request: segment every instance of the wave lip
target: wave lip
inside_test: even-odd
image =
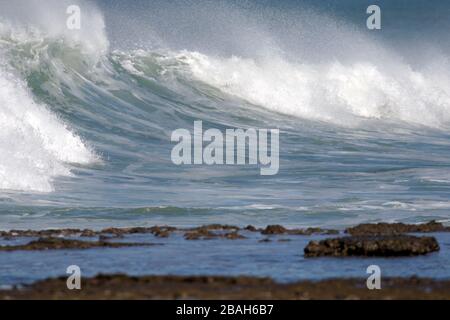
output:
[[[65,124],[53,114],[43,105],[36,103],[28,90],[21,80],[11,73],[1,71],[0,77],[0,189],[7,189],[27,191],[49,192],[53,190],[52,180],[56,176],[68,176],[71,172],[64,163],[88,164],[96,160],[96,155],[89,150],[80,138],[70,131]]]
[[[14,2],[0,3],[0,190],[13,190],[39,192],[50,192],[54,190],[53,181],[56,176],[71,176],[69,164],[86,165],[98,161],[99,157],[60,119],[44,104],[37,101],[27,85],[26,76],[34,67],[39,68],[43,57],[51,62],[51,45],[56,43],[76,49],[92,61],[99,61],[100,57],[107,53],[109,43],[104,30],[105,26],[102,14],[84,0],[66,1],[49,0],[44,2],[35,0],[19,0]],[[60,27],[65,25],[67,7],[74,4],[83,5],[83,26],[91,31],[86,35],[82,30],[70,30]],[[58,75],[63,77],[68,66],[63,66]]]
[[[175,56],[186,63],[193,78],[254,104],[279,113],[296,116],[300,118],[323,121],[340,125],[352,126],[363,119],[387,120],[439,128],[449,124],[450,98],[448,83],[445,79],[436,80],[434,74],[412,70],[408,65],[397,62],[396,71],[389,70],[369,61],[346,64],[335,61],[316,64],[308,63],[292,63],[280,57],[271,57],[262,61],[234,56],[230,58],[220,58],[208,56],[197,52],[184,51]]]

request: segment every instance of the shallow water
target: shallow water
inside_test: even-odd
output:
[[[272,242],[257,242],[267,237],[248,232],[243,234],[249,239],[237,240],[222,240],[218,239],[193,241],[184,240],[181,235],[175,235],[166,239],[156,238],[150,235],[127,236],[119,241],[149,242],[163,244],[158,246],[108,249],[71,250],[32,252],[28,251],[0,252],[0,280],[4,286],[30,283],[50,277],[66,276],[65,271],[69,265],[79,265],[84,277],[94,276],[100,273],[106,274],[121,273],[136,275],[245,275],[273,278],[280,282],[289,282],[310,279],[316,280],[328,278],[345,278],[350,277],[367,278],[366,268],[371,265],[379,265],[382,277],[405,277],[416,276],[443,279],[450,279],[450,233],[433,234],[440,243],[441,251],[424,256],[397,258],[304,258],[303,249],[311,239],[319,239],[323,237],[297,236],[271,236]],[[0,243],[12,245],[12,241],[3,241]],[[286,242],[279,242],[278,239],[291,239]]]

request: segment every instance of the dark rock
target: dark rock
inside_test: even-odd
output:
[[[319,234],[328,235],[335,234],[339,234],[339,231],[335,230],[318,228],[310,228],[312,227],[305,229],[295,229],[287,230],[287,233],[293,235],[310,235]]]
[[[242,239],[246,239],[247,238],[243,236],[238,233],[239,232],[234,231],[234,232],[225,233],[223,236],[224,238],[232,240]]]
[[[311,241],[304,250],[305,257],[334,256],[383,256],[387,257],[394,256],[408,256],[421,255],[440,250],[438,243],[434,237],[419,237],[403,235],[396,235],[394,236],[375,236],[353,237],[348,237],[329,239],[318,241]]]
[[[115,248],[137,246],[147,246],[152,244],[140,243],[115,243],[100,241],[93,242],[91,241],[86,241],[72,240],[60,238],[51,238],[41,238],[37,240],[29,242],[28,244],[12,246],[0,246],[0,251],[10,251],[25,250],[29,251],[48,250],[75,249],[86,249],[102,247],[103,248]]]
[[[277,235],[281,234],[300,235],[326,234],[337,234],[340,232],[336,230],[326,229],[317,228],[297,229],[288,229],[280,225],[268,225],[261,233],[265,235]]]
[[[129,234],[140,234],[151,233],[152,229],[151,228],[139,227],[133,227],[129,228],[110,228],[104,229],[100,232],[103,234],[109,234],[117,236],[121,236]]]
[[[270,225],[266,227],[261,233],[265,235],[282,234],[288,233],[287,232],[288,230],[282,226],[280,225]]]
[[[207,227],[209,226],[204,226],[185,233],[184,237],[185,237],[186,240],[207,240],[217,238],[221,238],[233,240],[240,239],[245,239],[245,237],[241,235],[236,231],[229,232],[223,233],[213,232]],[[224,229],[227,230],[234,230],[234,228],[229,228],[231,229]],[[218,230],[214,228],[213,228],[213,230]],[[224,230],[220,229],[218,229],[222,231]]]
[[[69,236],[73,236],[82,233],[82,230],[78,229],[49,229],[45,230],[13,230],[6,232],[2,232],[2,236],[15,237],[46,237]]]
[[[118,236],[118,235],[120,236],[124,234],[124,229],[118,228],[107,228],[100,231],[102,232],[100,233],[105,234],[115,235]]]
[[[217,237],[217,235],[206,229],[205,229],[200,228],[193,231],[185,233],[184,238],[187,240],[207,240],[212,239]]]
[[[138,227],[120,228],[112,227],[97,231],[89,229],[57,229],[41,230],[37,231],[33,230],[22,230],[0,231],[0,236],[4,238],[25,237],[66,237],[70,236],[93,237],[103,235],[108,237],[113,236],[117,238],[122,238],[126,235],[131,234],[146,234],[151,233],[158,237],[168,237],[172,232],[181,231],[187,233],[187,238],[208,238],[221,237],[220,231],[238,232],[242,229],[236,226],[231,225],[211,224],[194,228],[178,229],[174,227],[168,226]],[[318,228],[298,229],[288,229],[280,225],[272,225],[268,226],[264,229],[259,229],[251,225],[242,230],[253,232],[261,232],[262,234],[273,235],[282,234],[301,235],[324,234],[335,234],[340,232],[334,230],[330,230]]]
[[[435,221],[431,221],[424,224],[415,224],[393,223],[362,224],[357,226],[346,229],[346,233],[350,234],[354,236],[365,235],[391,235],[409,233],[419,233],[442,232],[450,232],[450,227],[446,227],[441,223]]]
[[[177,230],[176,228],[167,226],[155,226],[150,228],[151,232],[154,236],[164,238],[169,237],[171,233]]]
[[[170,236],[170,231],[166,230],[159,230],[152,233],[157,237],[165,238]]]
[[[211,224],[209,225],[205,225],[197,228],[191,229],[193,230],[200,229],[213,231],[222,230],[233,230],[237,231],[241,229],[240,228],[236,226],[228,225],[215,224]]]
[[[82,237],[93,237],[97,236],[97,232],[94,231],[89,229],[85,229],[85,231],[84,229],[80,235]]]

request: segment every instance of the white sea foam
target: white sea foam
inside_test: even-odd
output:
[[[170,28],[178,28],[175,44],[189,42],[197,45],[186,44],[183,51],[177,50],[173,55],[187,64],[194,78],[251,103],[274,111],[303,118],[350,126],[360,123],[359,119],[388,119],[394,122],[404,122],[435,127],[448,126],[450,119],[450,67],[448,53],[438,43],[411,40],[407,47],[399,43],[395,44],[376,33],[368,32],[364,24],[352,24],[343,19],[302,8],[298,10],[273,10],[257,7],[252,10],[226,6],[216,10],[213,5],[206,16],[193,10],[183,14],[183,18],[191,25],[202,25],[202,37],[183,33],[183,26],[178,26],[177,20],[170,24]]]
[[[49,192],[53,190],[52,180],[56,176],[71,174],[65,163],[87,164],[95,160],[96,156],[87,148],[80,138],[70,131],[65,124],[53,114],[43,105],[36,103],[28,90],[20,80],[11,73],[3,71],[0,74],[0,189],[10,189],[32,191]]]
[[[9,54],[10,46],[17,45],[62,39],[68,45],[75,45],[91,56],[100,54],[107,49],[107,40],[103,33],[103,21],[100,15],[94,11],[88,12],[85,16],[86,27],[90,27],[92,31],[87,38],[76,32],[69,32],[66,28],[61,28],[60,24],[65,23],[66,16],[65,11],[67,1],[40,1],[28,1],[6,2],[0,3],[0,189],[6,189],[27,191],[50,192],[54,190],[53,181],[55,177],[72,175],[67,163],[88,164],[97,160],[97,156],[86,145],[65,123],[49,110],[48,106],[37,102],[21,76],[10,67],[9,59],[15,58]]]
[[[246,59],[238,57],[222,58],[211,57],[197,52],[184,51],[176,57],[187,63],[194,77],[229,94],[239,97],[253,104],[278,112],[303,118],[324,121],[344,125],[351,125],[356,117],[363,118],[396,120],[435,127],[439,127],[450,122],[450,101],[449,82],[442,69],[438,75],[413,70],[407,65],[398,64],[395,70],[389,70],[368,62],[357,62],[350,64],[344,64],[336,61],[313,64],[292,63],[277,57],[262,60]],[[438,82],[436,76],[441,76]]]

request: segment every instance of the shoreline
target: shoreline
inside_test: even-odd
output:
[[[215,224],[209,224],[196,227],[177,227],[165,225],[157,225],[149,227],[111,227],[98,230],[93,229],[63,228],[53,228],[37,230],[29,229],[22,229],[0,230],[0,237],[7,240],[20,237],[63,237],[72,236],[87,237],[107,236],[119,238],[131,234],[151,234],[162,238],[169,237],[172,233],[183,232],[186,240],[207,240],[213,238],[219,238],[238,239],[241,237],[233,237],[242,231],[256,232],[266,236],[277,235],[297,235],[301,236],[318,235],[337,235],[360,236],[376,236],[399,235],[411,233],[421,233],[450,232],[450,227],[434,220],[428,222],[416,224],[394,223],[387,223],[383,222],[375,223],[364,223],[341,230],[315,227],[301,228],[287,228],[281,225],[269,225],[265,227],[256,227],[252,225],[241,227],[235,225]],[[223,231],[221,234],[215,231]]]
[[[150,234],[159,239],[168,238],[173,234],[183,235],[184,240],[191,241],[219,239],[228,240],[244,240],[249,238],[243,233],[259,233],[262,237],[259,242],[271,242],[273,236],[326,236],[326,239],[311,240],[304,249],[305,257],[310,258],[328,256],[340,257],[351,256],[378,256],[382,257],[423,255],[440,250],[439,242],[433,237],[412,235],[417,234],[443,232],[450,232],[450,227],[434,221],[421,224],[386,223],[368,224],[361,224],[341,231],[333,229],[312,228],[300,229],[288,229],[280,225],[269,225],[265,228],[259,228],[249,225],[243,228],[236,226],[215,224],[205,225],[194,228],[179,228],[167,226],[117,228],[112,227],[97,231],[90,229],[64,229],[0,231],[0,238],[6,241],[21,238],[30,238],[35,240],[15,245],[0,244],[0,252],[11,251],[35,251],[50,250],[134,247],[156,245],[155,243],[124,242],[119,241],[129,235]],[[278,238],[279,242],[291,240],[288,238]]]
[[[88,300],[123,299],[138,300],[145,299],[168,300],[178,299],[189,300],[193,299],[208,300],[373,300],[414,299],[427,300],[431,299],[450,300],[450,280],[435,280],[424,278],[411,277],[407,278],[387,278],[382,280],[382,288],[378,290],[369,290],[366,286],[366,279],[329,279],[317,281],[300,281],[292,283],[278,283],[269,278],[264,278],[241,276],[233,277],[211,276],[145,276],[137,277],[118,274],[114,275],[99,275],[95,277],[84,279],[81,290],[67,290],[65,277],[43,280],[22,288],[14,288],[10,290],[0,290],[0,300]]]
[[[342,230],[314,228],[298,229],[288,229],[280,225],[271,225],[261,229],[251,226],[242,227],[214,224],[191,228],[179,228],[164,226],[120,228],[109,228],[101,230],[77,229],[21,230],[0,231],[0,254],[6,257],[15,251],[27,256],[29,252],[52,252],[60,250],[63,254],[71,251],[110,250],[110,254],[114,254],[115,250],[130,250],[138,248],[164,247],[172,237],[197,251],[205,246],[195,243],[230,243],[232,248],[235,240],[241,243],[251,242],[256,250],[270,244],[279,248],[292,248],[301,253],[305,260],[312,261],[316,259],[342,259],[352,264],[352,257],[363,258],[376,257],[394,261],[395,257],[403,257],[414,263],[416,257],[441,251],[434,234],[450,232],[450,228],[434,221],[420,224],[385,223],[362,224]],[[382,290],[367,290],[366,278],[344,277],[316,279],[304,279],[286,282],[276,280],[274,275],[261,277],[244,273],[240,275],[199,275],[185,276],[154,274],[150,271],[138,276],[128,275],[129,269],[124,273],[98,273],[82,279],[82,291],[69,291],[66,287],[66,277],[46,277],[25,285],[13,284],[10,289],[0,290],[0,300],[13,299],[257,299],[450,299],[450,278],[407,276],[382,277]],[[306,247],[298,247],[294,239],[305,239]],[[147,242],[139,242],[144,235]],[[279,249],[287,255],[292,254]]]

